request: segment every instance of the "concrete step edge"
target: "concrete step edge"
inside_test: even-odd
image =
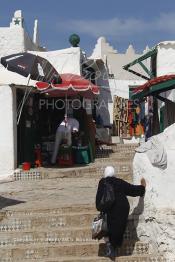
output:
[[[37,247],[35,243],[28,244],[26,247],[26,244],[14,245],[11,247],[6,247],[0,248],[0,252],[4,250],[11,250],[16,249],[14,250],[21,249],[27,249],[31,248],[35,249],[44,248],[58,248],[58,246],[61,247],[69,247],[80,246],[78,247],[90,245],[91,246],[99,246],[99,244],[104,244],[102,245],[106,244],[101,240],[100,241],[92,240],[92,241],[72,243],[74,242],[63,242],[65,241],[58,243],[55,244],[51,243],[37,243]],[[145,245],[149,245],[149,242],[134,241],[126,240],[125,239],[126,243],[123,243],[122,247],[121,248],[124,246],[135,243],[137,245],[141,245],[139,244]]]
[[[54,233],[64,232],[75,231],[91,231],[91,228],[87,226],[79,226],[81,227],[75,226],[76,227],[72,226],[71,227],[65,226],[60,226],[60,228],[52,228],[46,229],[48,228],[42,229],[44,228],[38,228],[37,230],[36,226],[34,229],[26,229],[18,231],[8,232],[0,232],[0,239],[4,236],[11,236],[21,234],[34,234],[41,233],[45,234]]]
[[[99,212],[95,210],[95,205],[79,204],[80,205],[68,206],[69,205],[65,206],[66,205],[62,206],[49,208],[35,208],[23,209],[23,208],[16,210],[10,209],[9,207],[3,209],[2,214],[4,216],[9,217],[15,214],[20,214],[20,217],[22,213],[23,213],[28,216],[30,216],[32,212],[34,213],[35,211],[38,215],[39,211],[41,213],[46,213],[48,212],[53,215],[57,212],[57,214],[61,215],[64,214],[68,214],[73,213],[80,214],[86,212]],[[75,210],[76,208],[76,212],[71,210]],[[82,211],[77,211],[78,209]]]
[[[14,220],[23,221],[27,221],[31,220],[40,219],[46,220],[50,218],[51,220],[51,218],[55,219],[61,217],[83,216],[92,216],[92,219],[100,213],[101,212],[96,211],[94,207],[94,212],[93,210],[89,212],[85,211],[79,212],[72,212],[66,213],[68,212],[63,213],[59,213],[59,211],[58,209],[58,213],[51,213],[48,211],[42,210],[44,211],[38,210],[31,210],[31,208],[28,212],[28,210],[18,211],[10,211],[10,215],[5,215],[2,219],[1,217],[0,225],[3,224],[5,223],[3,222],[11,223],[16,221]],[[135,220],[133,219],[138,219],[138,216],[136,215],[131,215],[128,217],[128,221]]]
[[[47,259],[63,256],[67,256],[72,257],[72,253],[76,256],[82,256],[86,257],[93,254],[95,257],[98,253],[99,254],[103,256],[105,251],[105,244],[103,243],[93,242],[95,243],[89,242],[80,242],[76,243],[60,242],[62,243],[50,244],[37,244],[29,244],[27,245],[23,244],[16,246],[8,247],[4,247],[0,249],[0,256],[7,259],[15,258],[22,259],[22,258],[33,259],[43,258],[43,261],[46,257]],[[149,243],[144,243],[146,244],[139,243],[135,245],[136,244],[132,243],[129,245],[125,246],[125,245],[118,249],[118,254],[123,256],[128,255],[136,255],[149,254]]]
[[[64,262],[73,261],[77,262],[82,261],[94,261],[92,262],[99,261],[110,261],[109,258],[102,257],[98,256],[91,256],[85,257],[87,256],[81,257],[73,257],[75,256],[68,257],[62,256],[62,257],[50,259],[47,259],[43,261],[43,259],[37,259],[37,262]],[[126,262],[131,260],[133,262],[140,262],[142,258],[143,259],[150,259],[142,262],[148,262],[155,261],[155,259],[160,259],[156,261],[159,262],[166,262],[165,257],[164,259],[163,255],[157,254],[152,254],[150,255],[143,255],[125,256],[121,256],[116,258],[116,260],[117,262],[124,261]],[[21,260],[15,260],[12,262],[24,262]],[[36,260],[30,260],[30,262],[36,262]],[[26,261],[28,260],[27,258]]]
[[[83,211],[78,212],[60,213],[50,213],[53,209],[46,210],[44,209],[42,210],[38,209],[22,210],[12,212],[14,211],[12,210],[7,210],[7,212],[3,212],[3,215],[1,219],[10,219],[12,217],[13,219],[13,216],[11,215],[13,212],[13,215],[17,215],[16,218],[20,219],[18,218],[24,219],[27,215],[28,220],[30,218],[37,218],[35,217],[39,214],[41,218],[46,218],[46,214],[48,218],[49,217],[67,216],[84,215],[94,215],[98,214],[98,211],[96,211],[95,208],[93,208],[94,210],[86,211],[86,209],[83,213]],[[30,215],[30,217],[28,213],[32,213],[31,212],[35,213],[36,211],[36,214]],[[59,211],[59,207],[58,209],[56,208],[55,210]],[[2,221],[4,220],[0,220],[0,224]],[[22,214],[22,213],[26,213],[27,214]]]

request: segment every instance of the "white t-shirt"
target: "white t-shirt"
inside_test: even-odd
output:
[[[78,133],[79,129],[79,122],[74,118],[69,118],[68,116],[67,121],[65,126],[65,120],[62,121],[58,128],[59,131],[68,131],[72,132],[73,131],[77,131]]]

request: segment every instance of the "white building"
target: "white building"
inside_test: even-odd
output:
[[[156,61],[157,69],[157,77],[165,75],[171,75],[175,74],[175,41],[165,41],[160,43],[156,46],[157,50],[157,63]],[[172,91],[166,92],[165,96],[172,101],[175,101],[175,90],[170,90]]]
[[[141,56],[142,55],[137,53],[132,46],[133,45],[129,45],[129,46],[125,53],[120,53],[111,46],[104,37],[100,37],[97,41],[97,43],[90,58],[96,60],[98,65],[98,61],[102,60],[106,68],[102,71],[100,68],[101,73],[105,70],[104,74],[106,77],[106,81],[101,82],[97,82],[101,87],[101,93],[100,97],[106,101],[108,105],[108,110],[100,110],[99,113],[101,116],[105,125],[109,125],[113,123],[113,102],[114,96],[119,96],[129,100],[129,88],[135,87],[145,83],[145,80],[140,78],[140,77],[132,74],[123,69],[123,66]],[[143,69],[137,65],[133,68],[140,73],[144,73]],[[143,54],[149,50],[147,46],[143,53]]]
[[[145,59],[149,60],[147,65],[148,73],[150,74],[149,81],[145,83],[145,85],[140,87],[140,91],[137,91],[137,93],[133,94],[132,99],[142,99],[146,97],[153,97],[153,112],[154,110],[153,119],[153,135],[158,133],[164,130],[168,126],[175,122],[175,102],[175,86],[175,41],[165,41],[158,44],[154,47],[147,53],[136,60],[131,62],[125,66],[126,70],[132,69],[133,65],[137,65],[142,63]],[[156,110],[158,102],[158,110]]]
[[[147,183],[146,192],[144,200],[144,213],[137,229],[137,234],[141,241],[145,241],[151,244],[154,248],[154,252],[159,252],[164,254],[166,261],[170,262],[175,260],[175,240],[173,232],[174,232],[175,216],[175,197],[174,193],[175,175],[175,164],[174,160],[175,148],[175,70],[175,41],[166,41],[158,44],[154,47],[150,61],[154,60],[155,65],[154,76],[147,92],[148,96],[154,96],[156,101],[158,97],[159,122],[163,132],[151,138],[149,142],[142,146],[150,150],[137,150],[133,162],[134,182],[137,184],[143,176],[145,178]],[[151,154],[155,161],[155,162],[164,159],[167,166],[162,169],[160,165],[156,165],[149,159]],[[151,144],[151,140],[157,143],[156,147],[149,148],[148,144]],[[159,160],[158,159],[158,154],[163,151],[164,152]],[[139,97],[143,97],[146,93],[141,92]],[[157,112],[154,111],[153,114]]]
[[[6,56],[12,54],[27,51],[45,58],[51,63],[60,74],[67,73],[82,75],[83,65],[87,71],[90,66],[86,64],[88,61],[84,52],[78,47],[71,47],[66,49],[46,52],[44,48],[40,47],[38,33],[38,24],[35,20],[33,40],[32,40],[25,30],[24,25],[24,20],[21,11],[16,11],[8,28],[0,28],[0,57]],[[0,64],[0,100],[1,104],[0,115],[1,126],[0,133],[0,180],[10,178],[14,173],[14,171],[17,167],[17,157],[19,149],[17,145],[17,105],[16,105],[19,89],[24,93],[29,79],[9,71]],[[35,81],[30,80],[29,86],[35,86]]]
[[[16,116],[16,89],[8,85],[13,83],[17,85],[26,85],[27,79],[14,73],[8,71],[0,64],[0,120],[1,124],[0,133],[0,179],[7,177],[13,173],[16,167],[17,145]],[[33,41],[30,37],[25,30],[24,25],[24,19],[20,10],[15,12],[9,27],[0,27],[0,57],[1,57],[15,53],[22,52],[29,50],[36,50],[40,51],[45,50],[39,46],[38,35],[38,28],[37,21],[35,21],[34,30]]]

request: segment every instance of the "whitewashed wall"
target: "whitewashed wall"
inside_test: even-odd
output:
[[[31,50],[35,50],[36,51],[40,50],[44,51],[41,49],[44,49],[38,46],[34,43],[33,42],[29,35],[27,34],[25,30],[23,32],[24,41],[25,51]]]
[[[170,75],[171,74],[175,74],[175,43],[173,44],[159,44],[157,47],[158,50],[157,55],[157,76],[166,75],[166,74]]]
[[[14,108],[16,107],[15,102],[16,100],[15,89],[12,90],[8,85],[3,85],[5,86],[0,86],[0,121],[1,125],[0,132],[0,180],[6,179],[7,178],[12,175],[16,166],[16,158],[17,154],[16,145],[17,140],[16,137],[16,124],[13,122],[16,120]]]
[[[158,50],[157,55],[157,76],[168,75],[175,74],[175,42],[161,42],[157,47]],[[171,90],[163,93],[161,93],[161,96],[165,97],[172,101],[175,101],[175,90]],[[159,101],[158,107],[160,108],[165,104]]]
[[[90,58],[92,59],[96,59],[98,67],[101,73],[106,75],[110,74],[114,76],[114,79],[109,79],[105,82],[100,78],[97,83],[98,85],[104,87],[100,89],[101,93],[99,97],[100,102],[104,100],[107,105],[107,110],[104,108],[99,111],[105,125],[109,125],[113,123],[113,104],[114,96],[119,96],[128,99],[129,97],[129,87],[131,86],[135,87],[141,85],[145,83],[145,80],[140,80],[141,78],[130,73],[123,69],[123,66],[136,59],[142,54],[138,55],[131,44],[129,46],[125,53],[119,53],[114,47],[110,45],[104,37],[100,37],[97,41],[97,43]],[[140,65],[136,70],[137,71],[142,72]],[[143,53],[147,52],[149,49],[147,46]],[[101,65],[103,61],[103,66]]]
[[[19,27],[14,27],[12,28],[9,27],[5,28],[0,28],[0,56],[10,55],[11,54],[24,51],[25,50],[24,43],[24,29]]]
[[[133,165],[134,183],[139,185],[141,177],[144,177],[147,183],[146,192],[144,199],[144,210],[138,225],[137,230],[137,234],[141,241],[149,243],[153,247],[155,252],[164,253],[168,262],[175,262],[175,226],[174,228],[175,220],[175,196],[174,192],[175,178],[175,163],[174,159],[175,151],[175,123],[164,130],[164,132],[156,136],[159,142],[159,144],[163,146],[165,151],[167,154],[167,168],[163,169],[153,166],[150,161],[146,153],[136,153],[134,158]],[[152,148],[152,154],[156,159],[156,149],[155,152]],[[136,202],[140,199],[137,199],[133,207],[137,206]]]
[[[24,29],[25,28],[15,26],[13,27],[0,27],[0,57],[12,54],[14,53],[23,52],[27,50],[31,50],[38,51],[40,50],[40,48],[34,44],[29,36]]]
[[[0,121],[1,125],[0,130],[0,180],[8,179],[14,172],[14,170],[17,166],[17,137],[16,114],[16,92],[15,88],[10,87],[11,84],[22,85],[27,85],[27,78],[21,76],[7,70],[0,64]],[[9,55],[14,53],[23,52],[29,50],[37,51],[41,51],[42,49],[32,41],[30,37],[25,30],[23,26],[23,21],[22,12],[19,10],[15,11],[15,12],[9,27],[0,27],[0,57]],[[30,83],[32,86],[34,83],[32,80]],[[19,23],[15,23],[16,18]]]
[[[44,52],[32,52],[30,53],[36,54],[47,59],[55,68],[60,74],[69,73],[74,74],[81,75],[81,59],[83,58],[81,50],[79,47],[70,47],[70,48],[59,50]]]

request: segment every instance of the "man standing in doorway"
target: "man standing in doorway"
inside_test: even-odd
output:
[[[67,117],[66,114],[64,119],[61,123],[57,129],[56,133],[55,142],[54,148],[52,156],[51,163],[54,164],[56,163],[57,156],[59,149],[60,143],[61,145],[62,140],[66,140],[68,146],[71,146],[72,144],[72,133],[75,133],[79,131],[79,122],[74,118],[73,117],[73,112],[71,111],[69,111]]]

